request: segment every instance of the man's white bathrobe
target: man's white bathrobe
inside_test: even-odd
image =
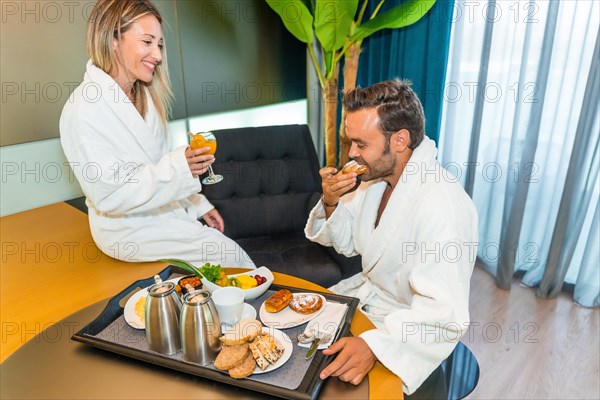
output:
[[[207,262],[229,266],[255,267],[249,257],[236,243],[215,229],[207,227],[196,220],[215,207],[200,193],[201,187],[199,179],[192,176],[184,154],[185,146],[170,151],[170,138],[151,100],[145,120],[139,113],[115,81],[108,75],[88,61],[83,83],[73,92],[63,110],[60,121],[60,133],[63,150],[86,197],[91,233],[96,243],[103,252],[115,258],[130,262],[149,261],[170,257],[187,260],[198,266]]]
[[[425,137],[423,142],[415,149],[380,219],[379,225],[375,227],[376,216],[387,183],[380,180],[362,183],[356,191],[341,198],[340,204],[326,221],[323,205],[319,202],[311,212],[305,230],[306,238],[327,246],[333,246],[338,252],[347,256],[362,255],[362,272],[342,281],[330,288],[333,292],[359,298],[362,309],[378,328],[361,334],[380,362],[403,380],[405,393],[412,394],[430,374],[451,352],[468,327],[469,317],[469,283],[476,256],[477,228],[477,215],[474,205],[459,183],[436,162],[437,151],[433,141]]]

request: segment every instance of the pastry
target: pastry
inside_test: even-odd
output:
[[[319,310],[323,305],[323,300],[321,296],[314,294],[305,293],[307,294],[299,294],[295,295],[293,299],[289,305],[291,309],[298,313],[303,314],[310,314],[315,312]]]
[[[353,160],[344,165],[342,169],[342,173],[344,174],[348,174],[352,172],[354,172],[358,175],[360,175],[364,173],[368,170],[368,166],[359,164],[355,161]]]
[[[293,297],[292,293],[288,290],[282,289],[275,293],[265,301],[265,309],[267,312],[274,313],[281,311],[283,309],[292,301]]]

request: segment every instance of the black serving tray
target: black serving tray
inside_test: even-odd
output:
[[[329,362],[333,356],[326,356],[321,352],[316,353],[298,388],[292,390],[272,384],[246,379],[233,379],[228,375],[210,368],[185,362],[155,353],[144,351],[102,339],[96,336],[105,329],[123,314],[124,309],[120,306],[121,301],[137,288],[145,288],[155,283],[153,277],[135,282],[111,299],[104,310],[96,319],[72,336],[72,340],[84,343],[105,350],[150,363],[231,385],[283,398],[303,400],[316,399],[323,383],[319,376],[320,372]],[[350,325],[358,303],[358,299],[350,297],[315,291],[310,290],[321,294],[329,301],[347,304],[348,310],[337,337],[350,336]],[[171,275],[176,274],[186,275],[186,271],[174,266],[169,266],[158,274],[163,280],[167,280]],[[276,290],[284,288],[294,292],[306,292],[306,289],[283,286],[274,284],[269,289]]]

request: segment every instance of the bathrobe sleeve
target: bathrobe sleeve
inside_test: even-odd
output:
[[[110,149],[92,145],[80,145],[77,150],[77,160],[95,160],[87,162],[79,169],[77,165],[73,168],[87,197],[98,211],[111,215],[122,215],[147,211],[167,205],[173,201],[182,200],[201,190],[201,185],[198,179],[193,177],[185,160],[184,147],[179,148],[167,153],[155,164],[144,164],[140,162],[124,159]],[[205,210],[207,201],[198,197],[194,204]]]
[[[332,247],[339,253],[349,257],[357,254],[354,244],[352,230],[353,218],[352,211],[352,203],[340,201],[330,218],[326,219],[325,210],[320,200],[315,206],[311,212],[305,228],[305,234],[306,238],[312,241],[328,247]]]
[[[202,194],[198,193],[199,194],[193,194],[187,198],[194,206],[196,210],[198,218],[201,218],[205,214],[216,207]]]
[[[469,326],[468,302],[469,298],[469,282],[475,259],[477,226],[476,215],[467,220],[460,218],[448,218],[449,215],[460,216],[452,208],[452,202],[447,202],[445,206],[429,201],[424,201],[418,209],[420,223],[416,231],[416,239],[413,247],[409,247],[411,255],[404,254],[398,256],[416,264],[409,278],[409,284],[412,295],[412,302],[409,308],[400,308],[386,315],[383,328],[367,331],[360,335],[367,343],[380,362],[403,380],[404,389],[407,394],[412,394],[444,359],[448,357]],[[394,279],[394,271],[386,268],[374,279]]]

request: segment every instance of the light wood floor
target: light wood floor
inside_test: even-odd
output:
[[[600,310],[583,308],[576,305],[569,294],[563,293],[555,300],[536,298],[534,289],[521,287],[516,279],[510,291],[498,289],[492,276],[476,266],[472,279],[470,302],[472,327],[462,340],[477,357],[481,370],[479,383],[475,391],[466,399],[600,399]]]

